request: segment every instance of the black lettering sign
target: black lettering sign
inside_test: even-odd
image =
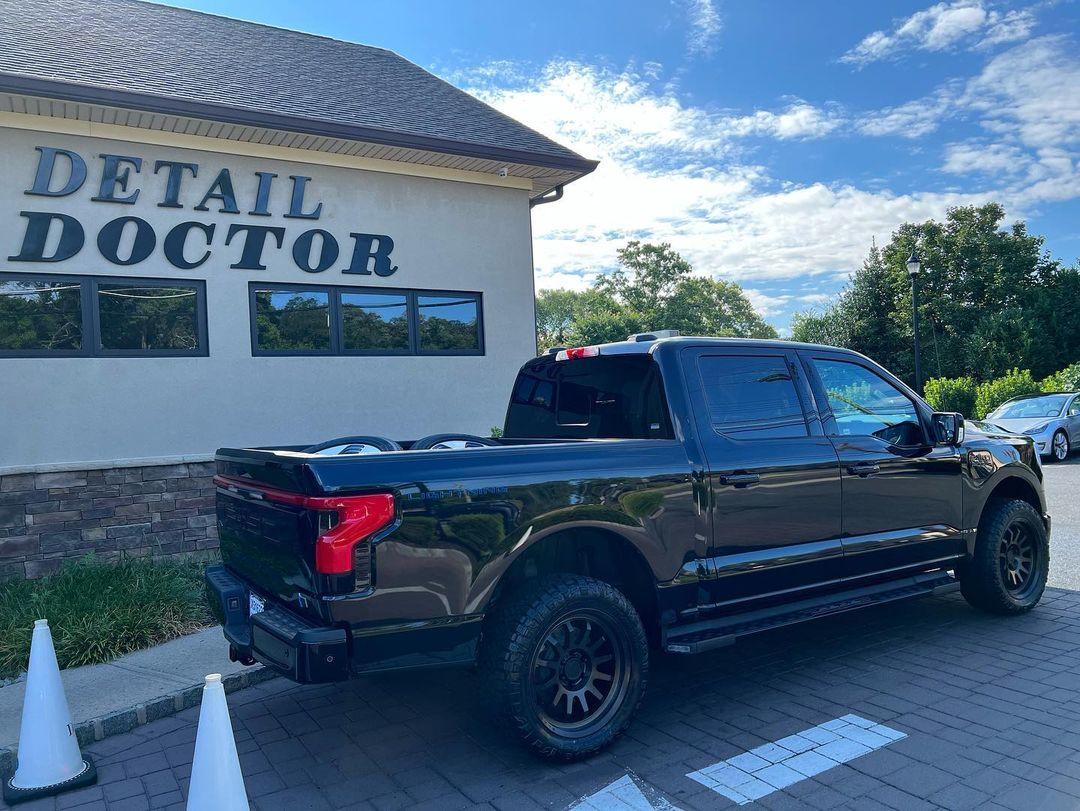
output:
[[[221,170],[199,204],[193,208],[197,211],[210,211],[206,205],[207,201],[215,198],[221,202],[220,213],[240,214],[236,204],[235,194],[229,170],[226,168]]]
[[[198,267],[205,263],[211,255],[209,248],[216,228],[215,224],[206,224],[195,221],[187,221],[172,228],[167,235],[163,244],[165,257],[173,266],[183,270],[190,270]],[[193,261],[187,260],[184,252],[188,236],[192,230],[201,230],[204,234],[207,248],[200,259]]]
[[[366,275],[370,275],[373,269],[376,275],[383,277],[390,276],[398,270],[398,266],[391,264],[390,255],[394,246],[393,240],[386,235],[351,233],[350,237],[354,240],[354,248],[350,266],[342,270],[342,273]]]
[[[78,154],[70,150],[57,148],[36,146],[35,150],[40,153],[37,169],[32,187],[24,192],[25,194],[52,197],[61,197],[70,195],[79,189],[86,180],[87,172],[86,164]],[[68,160],[68,180],[60,189],[51,191],[51,187],[57,156],[62,156]]]
[[[271,216],[268,207],[269,197],[272,181],[278,176],[274,173],[260,171],[255,173],[259,179],[256,195],[256,200],[254,208],[247,213],[253,216]]]
[[[165,195],[163,201],[157,204],[159,207],[170,208],[180,208],[184,207],[179,202],[179,198],[184,170],[190,171],[193,179],[198,176],[198,164],[164,160],[157,160],[154,167],[154,174],[158,173],[163,167],[168,167],[168,172]]]
[[[285,229],[281,227],[262,226],[235,223],[230,226],[226,236],[225,244],[229,245],[234,235],[241,233],[246,233],[240,260],[229,267],[233,269],[252,270],[266,270],[266,266],[261,261],[267,235],[273,235],[278,249],[282,247],[285,233]]]
[[[84,247],[85,235],[82,225],[73,217],[62,213],[21,211],[19,215],[27,219],[27,225],[19,255],[8,256],[8,261],[19,262],[61,262],[74,256]],[[51,224],[55,220],[61,223],[61,233],[57,246],[50,256],[45,255],[46,243]]]
[[[318,203],[314,210],[306,213],[303,211],[306,186],[311,177],[295,176],[290,175],[290,179],[293,181],[290,208],[288,213],[283,216],[290,218],[309,219],[319,219],[323,206],[322,202]]]
[[[327,231],[320,229],[313,229],[305,232],[295,241],[292,252],[294,261],[300,269],[310,273],[323,272],[336,262],[339,254],[339,247],[335,238]],[[321,238],[318,262],[314,265],[310,264],[312,246],[316,234]]]
[[[104,162],[102,178],[99,189],[99,194],[91,199],[95,202],[113,202],[127,204],[134,204],[138,199],[140,190],[136,189],[126,197],[116,197],[117,186],[122,191],[127,191],[132,167],[137,174],[141,171],[142,159],[137,157],[131,157],[108,154],[101,155]]]
[[[101,228],[97,240],[98,250],[106,260],[116,265],[127,266],[137,264],[150,256],[156,245],[156,236],[154,230],[146,220],[131,215],[114,219]],[[120,242],[125,229],[132,222],[136,228],[135,237],[130,254],[126,259],[121,259],[118,254]]]

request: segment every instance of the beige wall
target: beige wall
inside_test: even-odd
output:
[[[534,353],[532,258],[528,195],[524,190],[208,152],[0,127],[0,270],[206,280],[209,358],[0,358],[0,471],[25,467],[201,456],[221,445],[295,444],[347,434],[374,433],[404,439],[447,430],[485,434],[502,420],[515,370]],[[485,357],[252,357],[247,283],[265,281],[479,291],[484,295]],[[67,261],[45,265],[3,261],[18,252],[26,225],[20,210],[55,211],[76,216],[86,229],[86,243],[79,255]],[[154,255],[138,265],[120,267],[103,260],[95,241],[102,224],[121,216],[139,216],[153,224],[159,240]],[[90,172],[83,188],[67,198],[27,196],[37,164],[36,145],[73,149],[85,158]],[[230,168],[242,213],[253,207],[257,171],[277,172],[269,218],[218,213],[215,200],[207,213],[192,210],[221,168]],[[161,243],[170,226],[188,220],[217,223],[211,259],[195,271],[179,271],[164,260]],[[225,233],[232,222],[285,226],[287,238],[281,251],[269,245],[263,256],[267,271],[231,270],[242,244],[224,245]],[[91,202],[102,176],[101,152],[142,157],[143,170],[131,183],[142,190],[137,205]],[[342,275],[351,247],[351,231],[392,235],[397,273],[390,277]],[[328,271],[312,275],[297,268],[290,255],[293,239],[315,226],[333,233],[341,242],[342,256]],[[185,177],[180,209],[160,208],[166,173],[152,174],[153,162],[160,159],[199,163],[199,178]],[[287,219],[290,174],[310,176],[307,207],[322,201],[325,209],[319,221]]]

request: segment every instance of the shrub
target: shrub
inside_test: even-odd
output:
[[[1046,392],[1069,391],[1080,391],[1080,362],[1077,362],[1045,378],[1040,384],[1042,390]]]
[[[978,386],[975,407],[975,413],[980,420],[1000,405],[1011,398],[1027,394],[1039,393],[1041,389],[1028,370],[1013,369],[1003,376]]]
[[[34,620],[48,619],[60,668],[98,663],[193,632],[212,623],[203,583],[203,564],[191,561],[154,561],[130,558],[112,564],[85,557],[81,562],[67,564],[58,574],[37,580],[12,581],[0,584],[0,677],[14,676],[27,667]]]
[[[936,411],[951,412],[958,412],[967,417],[975,416],[977,385],[974,379],[970,377],[960,377],[958,378],[932,378],[925,383],[924,394],[926,399]]]

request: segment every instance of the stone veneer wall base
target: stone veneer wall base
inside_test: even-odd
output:
[[[58,571],[63,562],[93,553],[97,559],[110,560],[125,556],[169,557],[196,553],[215,554],[218,546],[212,461],[178,464],[51,472],[25,473],[0,476],[0,580],[40,577]]]

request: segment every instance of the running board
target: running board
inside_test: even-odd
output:
[[[697,622],[668,630],[665,645],[666,652],[680,654],[699,654],[732,644],[740,637],[870,606],[921,597],[945,594],[959,589],[959,582],[947,572],[932,572],[783,605]]]

